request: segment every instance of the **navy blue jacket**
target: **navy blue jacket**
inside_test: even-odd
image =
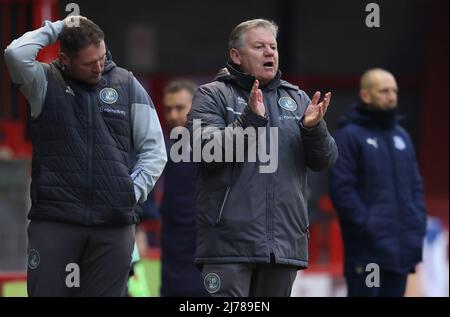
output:
[[[339,156],[337,161],[330,173],[330,195],[340,220],[344,243],[346,270],[357,265],[365,265],[369,263],[376,263],[383,269],[405,273],[411,271],[416,264],[421,261],[423,241],[426,225],[426,214],[424,202],[422,181],[418,168],[412,143],[408,134],[398,123],[398,118],[393,116],[390,125],[382,125],[376,117],[360,111],[354,105],[341,122],[334,136],[338,146]]]
[[[208,295],[203,286],[199,270],[194,264],[194,257],[196,242],[196,202],[195,198],[196,178],[196,168],[195,163],[187,162],[173,162],[170,157],[163,173],[164,183],[164,195],[162,200],[160,209],[162,222],[161,239],[162,263],[162,274],[161,295],[165,297],[199,297]],[[173,140],[167,141],[167,152],[169,153]]]

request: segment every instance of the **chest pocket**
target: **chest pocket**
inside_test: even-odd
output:
[[[248,102],[248,96],[243,94],[239,94],[231,85],[227,85],[228,89],[228,94],[224,103],[227,121],[226,124],[228,125],[235,121],[244,111],[247,106]]]
[[[128,74],[128,80],[124,80],[123,75],[117,80],[113,80],[105,85],[96,90],[97,110],[96,108],[100,123],[107,129],[117,145],[122,150],[129,151],[132,143],[131,122],[131,105],[134,86],[132,85],[133,77],[131,73]]]

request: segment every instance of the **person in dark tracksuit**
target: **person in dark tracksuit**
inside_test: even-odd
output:
[[[348,296],[404,296],[408,273],[413,272],[416,264],[421,261],[423,241],[426,227],[426,214],[422,181],[416,160],[412,142],[407,132],[400,126],[397,111],[397,84],[393,75],[382,69],[370,69],[361,77],[360,100],[354,104],[341,121],[334,137],[338,145],[339,158],[330,172],[330,195],[339,217],[343,236],[345,256],[344,271],[348,287]]]
[[[136,203],[144,201],[161,173],[167,160],[161,128],[153,103],[144,89],[131,73],[115,65],[105,45],[103,31],[88,18],[77,16],[54,22],[45,21],[41,28],[27,33],[12,42],[5,50],[4,57],[13,82],[17,84],[29,103],[31,111],[31,136],[33,145],[30,223],[28,227],[28,296],[121,296],[125,288],[130,268],[134,241],[134,228],[137,218],[134,208]],[[61,45],[60,59],[48,64],[35,61],[39,50],[59,40]],[[137,155],[137,162],[132,165],[129,158],[133,148]]]
[[[308,267],[309,225],[306,194],[307,186],[306,178],[307,166],[315,171],[322,170],[333,164],[337,157],[337,147],[329,133],[323,118],[330,101],[331,93],[327,93],[319,104],[320,92],[316,92],[312,100],[299,88],[281,79],[281,73],[278,69],[277,30],[275,23],[261,19],[242,22],[230,33],[229,48],[230,62],[219,73],[214,81],[200,87],[194,96],[192,109],[188,115],[188,126],[193,136],[193,155],[195,161],[197,137],[201,136],[202,154],[212,151],[216,158],[212,160],[202,155],[202,160],[198,167],[197,190],[197,241],[195,262],[202,270],[204,288],[214,296],[289,296],[297,271]],[[264,143],[275,163],[258,154],[258,159],[240,158],[241,154],[251,154],[255,147],[264,149]],[[227,136],[231,128],[236,137]],[[232,149],[225,146],[231,140]],[[238,136],[245,141],[239,145]]]
[[[194,264],[194,257],[196,238],[196,216],[195,195],[196,165],[192,162],[174,162],[170,157],[162,175],[164,185],[163,198],[161,202],[160,211],[162,224],[161,229],[161,297],[198,297],[209,296],[203,286],[199,270]],[[163,104],[166,122],[171,132],[185,126],[188,113],[191,107],[193,95],[197,86],[192,82],[185,80],[176,80],[169,83],[164,90]],[[167,151],[170,151],[171,146],[177,140],[167,139]]]

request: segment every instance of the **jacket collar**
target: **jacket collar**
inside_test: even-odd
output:
[[[338,126],[341,127],[351,123],[355,123],[359,125],[370,127],[377,127],[385,130],[389,130],[394,128],[397,124],[405,118],[398,114],[398,110],[397,108],[390,110],[382,111],[371,108],[367,105],[358,100],[353,103],[350,108],[346,115],[339,121]]]
[[[226,67],[220,70],[216,76],[214,80],[223,81],[230,81],[234,82],[238,85],[246,90],[251,90],[252,87],[256,78],[250,74],[244,73],[240,70],[239,66],[231,62],[227,63]],[[263,90],[272,90],[278,88],[281,84],[281,72],[279,69],[276,75],[268,84],[259,87]]]

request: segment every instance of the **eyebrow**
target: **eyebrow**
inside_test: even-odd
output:
[[[103,59],[106,55],[106,51],[99,59],[93,60],[86,63],[84,64],[87,65],[92,64],[96,62],[101,59]]]
[[[253,43],[256,44],[266,44],[273,45],[277,46],[277,43],[275,42],[271,42],[269,43],[262,40],[257,40]]]

